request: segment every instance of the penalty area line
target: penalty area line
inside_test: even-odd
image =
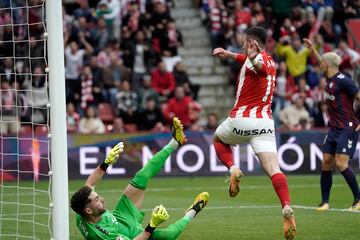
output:
[[[241,205],[237,206],[209,206],[205,208],[205,211],[214,210],[218,210],[237,209],[273,209],[278,208],[280,211],[280,206],[278,205]],[[297,209],[308,210],[316,212],[315,211],[316,207],[301,205],[292,205],[292,208]],[[360,211],[349,211],[348,209],[332,208],[328,211],[351,213],[360,214]],[[17,214],[3,214],[0,216],[4,217],[23,216],[34,215],[34,213],[19,213]],[[165,208],[169,211],[185,211],[185,208]],[[47,215],[50,213],[46,212],[42,212],[38,213],[35,213],[35,215]],[[140,210],[144,211],[151,211],[154,209],[152,208],[145,208]],[[71,210],[71,214],[75,214],[72,212]]]

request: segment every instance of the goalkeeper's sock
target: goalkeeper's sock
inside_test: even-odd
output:
[[[218,140],[215,140],[214,142],[214,146],[217,156],[221,161],[224,165],[228,167],[229,170],[234,164],[233,155],[229,144],[226,144]]]
[[[271,178],[273,186],[277,194],[283,208],[286,205],[290,205],[290,197],[289,193],[287,180],[284,174],[282,173],[275,173]]]
[[[154,176],[160,172],[160,171],[163,167],[167,159],[176,148],[177,148],[178,144],[174,139],[172,139],[169,144],[164,147],[161,151],[157,152],[141,170],[139,170],[131,181],[130,184],[135,187],[141,189],[146,189],[149,180]]]
[[[191,209],[185,213],[185,217],[189,218],[191,220],[195,217],[198,212],[196,210],[192,209]]]
[[[179,147],[179,143],[173,138],[172,138],[168,145],[171,145],[174,149],[174,150],[178,148]]]
[[[170,225],[166,228],[156,228],[152,235],[152,239],[160,240],[177,239],[180,234],[185,230],[186,226],[190,223],[191,219],[189,217],[185,216],[176,222]]]

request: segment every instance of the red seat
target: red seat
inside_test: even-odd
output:
[[[20,130],[20,134],[24,136],[32,136],[32,126],[30,125],[21,125]]]
[[[100,103],[98,108],[99,110],[99,118],[105,123],[112,123],[114,119],[114,113],[112,107],[109,103]]]
[[[35,136],[39,137],[40,136],[47,136],[48,132],[49,132],[48,127],[44,125],[45,126],[36,126],[35,131]]]

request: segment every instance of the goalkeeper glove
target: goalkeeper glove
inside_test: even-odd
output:
[[[165,221],[169,218],[169,215],[166,209],[163,205],[158,205],[160,206],[155,207],[152,212],[150,222],[150,226],[154,228],[155,228],[159,225]]]
[[[158,225],[159,225],[164,222],[169,218],[169,214],[168,214],[166,209],[163,205],[159,205],[154,208],[152,212],[149,225],[146,227],[145,231],[152,233]]]
[[[123,142],[119,142],[116,146],[111,149],[109,154],[102,164],[100,166],[101,170],[102,168],[105,172],[109,165],[112,165],[116,163],[118,159],[120,154],[124,151],[124,144]]]

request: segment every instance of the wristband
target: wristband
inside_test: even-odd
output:
[[[104,162],[100,164],[99,167],[104,171],[106,171],[109,166],[110,165]]]
[[[145,229],[145,231],[151,234],[152,234],[155,229],[155,227],[151,227],[149,223]]]

